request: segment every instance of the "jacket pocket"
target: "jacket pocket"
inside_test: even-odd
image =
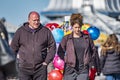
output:
[[[27,59],[29,58],[26,58],[25,53],[21,51],[21,52],[18,53],[19,57],[17,58],[18,66],[18,67],[31,68],[33,67],[33,65],[31,61],[28,62]]]
[[[75,72],[76,72],[74,68],[68,65],[65,65],[64,74],[71,74]]]

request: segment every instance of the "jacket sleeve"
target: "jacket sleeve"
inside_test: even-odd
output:
[[[97,72],[101,72],[100,65],[100,59],[98,53],[98,51],[94,44],[92,39],[90,37],[90,44],[92,55],[92,61],[93,65],[90,66],[95,66],[95,67],[97,70]]]
[[[101,71],[103,68],[106,60],[106,56],[102,55],[100,57],[100,65]]]
[[[19,43],[20,35],[20,30],[17,30],[15,33],[11,43],[10,46],[15,54],[16,53],[17,53],[19,49],[20,45]]]
[[[55,55],[56,51],[56,43],[52,34],[51,31],[48,31],[48,50],[47,55],[45,61],[48,65],[53,59]]]
[[[64,60],[66,49],[67,37],[69,36],[64,36],[60,44],[59,45],[57,52],[58,56],[63,60]]]

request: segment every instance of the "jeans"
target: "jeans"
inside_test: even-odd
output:
[[[120,80],[120,73],[118,74],[110,74],[106,75],[106,80]]]

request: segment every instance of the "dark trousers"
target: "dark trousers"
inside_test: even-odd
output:
[[[19,71],[18,74],[19,80],[47,80],[47,66],[43,65],[40,66],[34,69],[28,69],[19,67],[18,70]]]
[[[0,80],[7,80],[7,78],[13,78],[17,77],[17,73],[15,63],[15,61],[13,61],[5,65],[1,66],[0,67]]]
[[[64,79],[62,80],[89,80],[88,74],[86,73],[77,74],[75,73],[71,73],[73,74],[65,75],[64,74]]]
[[[81,72],[81,73],[72,67],[67,65],[66,64],[64,71],[64,76],[63,80],[89,80],[89,75],[87,74],[89,74],[87,69],[83,69]]]
[[[2,70],[0,70],[0,80],[6,80],[5,76]]]

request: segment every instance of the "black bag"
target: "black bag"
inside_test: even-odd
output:
[[[6,41],[7,40],[5,40],[0,37],[0,66],[3,66],[13,61],[15,61],[15,57],[12,50],[11,49]]]

